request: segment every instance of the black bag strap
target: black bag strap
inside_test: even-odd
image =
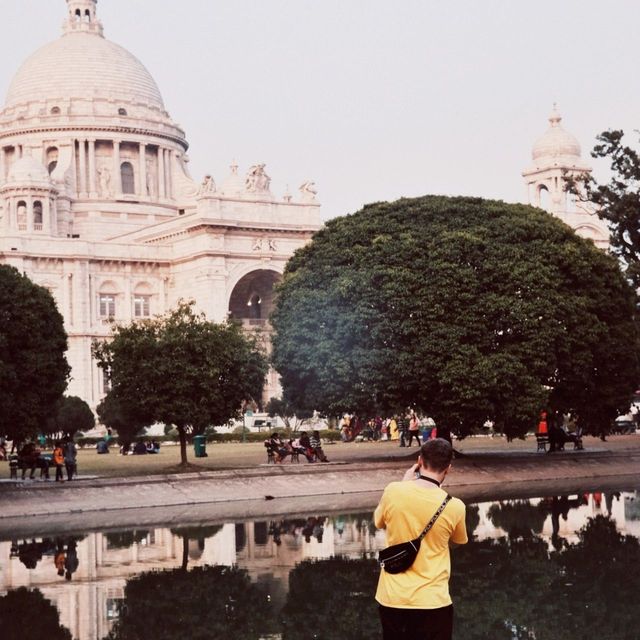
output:
[[[442,503],[436,512],[416,540],[421,541],[424,537],[434,525],[437,520],[444,510],[446,506],[451,499],[451,495],[447,495]]]

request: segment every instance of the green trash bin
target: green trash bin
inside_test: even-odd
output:
[[[199,458],[202,457],[207,457],[206,448],[206,439],[204,435],[197,435],[193,437],[193,442],[195,457]]]

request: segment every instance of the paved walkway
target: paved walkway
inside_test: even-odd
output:
[[[87,529],[118,526],[164,524],[281,516],[312,511],[363,510],[373,508],[387,482],[400,479],[418,450],[414,450],[409,456],[387,460],[364,459],[345,464],[303,464],[265,465],[231,470],[155,475],[146,477],[90,479],[61,484],[40,482],[29,482],[0,486],[0,534],[42,530],[43,520],[47,525],[47,531],[74,527]],[[611,446],[591,447],[585,451],[548,454],[485,450],[457,460],[445,486],[452,493],[470,501],[505,497],[545,495],[588,488],[601,489],[606,485],[622,489],[640,488],[640,437]]]

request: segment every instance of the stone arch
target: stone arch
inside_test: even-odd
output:
[[[579,224],[574,230],[576,234],[583,238],[592,240],[596,243],[606,242],[608,240],[607,236],[603,232],[603,231],[594,225],[588,224]]]
[[[257,268],[253,267],[236,281],[229,297],[228,308],[229,317],[250,324],[264,324],[268,320],[274,305],[274,286],[282,280],[281,272],[271,268]]]
[[[548,184],[540,183],[537,187],[537,204],[539,208],[549,211],[551,203],[551,197],[550,190]]]

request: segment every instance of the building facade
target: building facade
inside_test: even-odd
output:
[[[219,322],[233,316],[248,328],[262,328],[268,337],[272,291],[292,253],[308,241],[321,222],[314,182],[305,182],[296,195],[274,196],[264,163],[257,163],[242,173],[234,162],[227,177],[218,184],[211,175],[196,181],[189,175],[186,134],[169,116],[156,83],[141,62],[128,51],[106,39],[97,14],[97,0],[67,0],[67,15],[61,37],[39,49],[21,65],[11,83],[0,117],[0,258],[51,291],[63,316],[69,339],[68,359],[72,369],[68,393],[82,397],[95,408],[109,385],[91,357],[91,341],[108,337],[113,320],[124,323],[166,312],[181,299],[192,299],[209,318]],[[265,396],[278,392],[277,377],[271,373]]]

